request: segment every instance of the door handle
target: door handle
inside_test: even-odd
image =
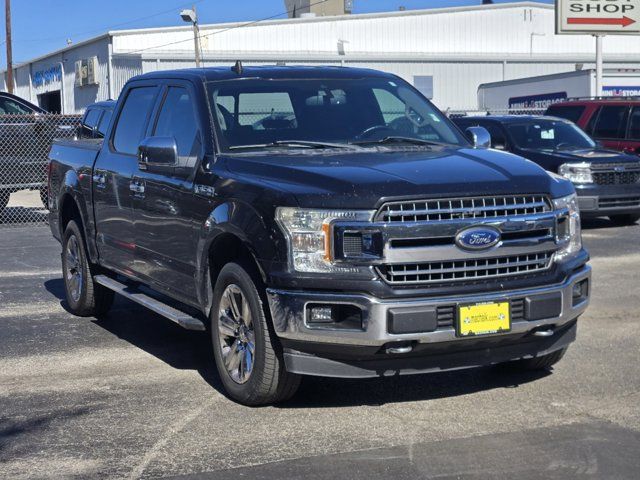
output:
[[[144,183],[140,181],[135,180],[130,183],[130,191],[137,195],[141,195],[143,196],[145,192],[145,188]]]
[[[95,173],[92,178],[94,183],[95,183],[97,188],[105,188],[107,183],[106,176],[104,173]]]

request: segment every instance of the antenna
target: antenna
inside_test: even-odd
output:
[[[241,61],[239,60],[237,60],[235,64],[231,69],[234,72],[238,75],[241,75],[243,71],[243,66]]]

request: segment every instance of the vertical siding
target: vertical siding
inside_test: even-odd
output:
[[[122,89],[128,80],[134,76],[143,73],[142,60],[139,58],[134,57],[130,58],[115,57],[112,59],[113,85],[113,89],[116,100]]]

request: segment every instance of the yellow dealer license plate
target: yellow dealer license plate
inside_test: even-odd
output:
[[[457,332],[458,336],[467,336],[492,334],[510,331],[511,327],[510,314],[510,306],[509,302],[487,302],[470,305],[462,305],[458,307],[458,319]]]

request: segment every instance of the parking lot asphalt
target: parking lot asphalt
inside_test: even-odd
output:
[[[523,374],[491,368],[361,381],[306,378],[298,394],[286,404],[252,409],[233,403],[222,394],[205,333],[188,331],[120,297],[107,320],[80,319],[64,311],[59,247],[46,227],[0,228],[0,478],[142,478],[175,477],[188,479],[249,478],[280,479],[309,478],[436,478],[440,479],[639,478],[640,462],[640,226],[615,227],[604,219],[587,222],[583,238],[591,253],[594,278],[592,305],[579,322],[578,339],[552,373]]]

